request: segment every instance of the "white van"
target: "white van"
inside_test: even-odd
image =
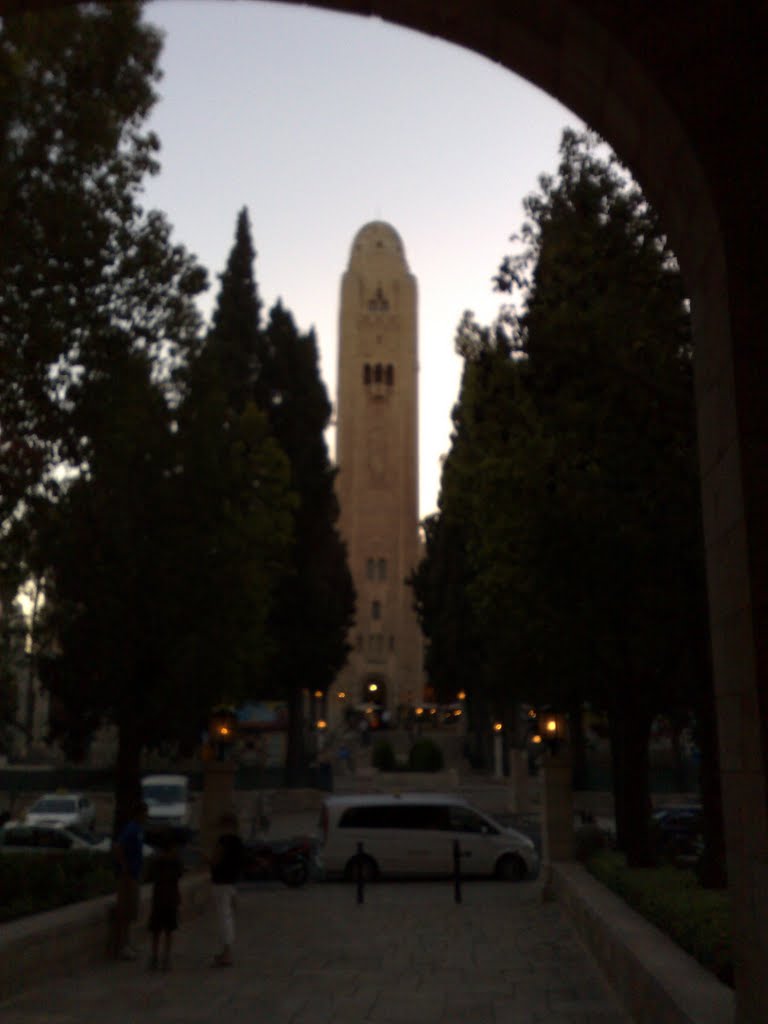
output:
[[[148,811],[146,826],[148,831],[167,826],[172,828],[187,829],[191,822],[189,787],[187,776],[170,774],[146,775],[142,780],[142,798],[147,805]]]
[[[380,876],[428,875],[433,876],[453,874],[455,840],[459,843],[461,871],[464,876],[490,876],[507,880],[519,880],[535,874],[538,867],[538,856],[532,840],[514,829],[503,826],[456,795],[404,793],[400,795],[329,796],[321,807],[318,865],[327,877],[357,878],[358,843],[362,844],[362,874],[364,879],[373,880]]]

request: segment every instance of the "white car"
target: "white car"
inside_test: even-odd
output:
[[[169,774],[146,775],[141,781],[142,797],[148,808],[148,813],[145,829],[148,832],[168,827],[176,829],[189,828],[191,811],[190,806],[189,783],[186,776]]]
[[[91,800],[82,793],[51,793],[40,797],[27,811],[24,819],[27,824],[34,825],[50,825],[77,826],[84,829],[93,829],[95,822],[95,807]]]
[[[51,853],[69,850],[81,850],[91,852],[103,852],[102,848],[88,832],[76,826],[69,828],[59,823],[47,824],[31,824],[26,821],[8,821],[0,830],[0,851],[8,853]]]
[[[382,876],[424,875],[429,876],[451,875],[454,870],[454,855],[458,852],[463,876],[489,876],[512,882],[534,876],[538,868],[538,856],[533,841],[519,831],[504,826],[457,795],[432,793],[404,793],[397,795],[377,794],[326,797],[321,809],[318,866],[328,877],[341,876],[353,880],[359,871],[367,881]]]
[[[0,852],[13,853],[45,853],[66,850],[80,850],[97,853],[112,853],[113,841],[109,836],[99,835],[89,830],[74,826],[67,827],[60,824],[30,824],[26,821],[12,820],[0,828]],[[154,854],[153,848],[145,843],[142,848],[145,860]]]

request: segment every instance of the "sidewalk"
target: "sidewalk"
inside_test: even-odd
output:
[[[367,887],[364,905],[357,905],[355,886],[325,883],[294,890],[272,883],[251,886],[240,894],[235,967],[220,970],[209,966],[217,941],[208,917],[181,924],[171,972],[149,972],[142,963],[98,963],[59,983],[45,984],[0,1006],[2,1024],[216,1024],[223,1019],[264,1024],[630,1024],[556,903],[543,903],[538,883],[474,882],[463,887],[464,902],[455,904],[450,882],[383,883]]]

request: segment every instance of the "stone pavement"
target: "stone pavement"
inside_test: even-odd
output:
[[[216,946],[215,929],[209,916],[180,924],[171,972],[148,972],[144,960],[134,963],[99,962],[59,982],[45,984],[0,1005],[0,1018],[4,1024],[213,1024],[223,1021],[279,1024],[630,1024],[556,903],[542,902],[540,883],[470,882],[463,885],[463,903],[454,904],[451,882],[378,883],[367,887],[363,906],[356,903],[356,886],[340,883],[313,883],[296,891],[274,883],[260,883],[242,891],[239,903],[236,965],[228,969],[209,966]]]

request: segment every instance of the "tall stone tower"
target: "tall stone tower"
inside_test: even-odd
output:
[[[401,239],[390,225],[376,221],[361,227],[352,244],[348,267],[342,278],[340,300],[336,454],[340,524],[357,593],[356,622],[349,639],[352,651],[330,697],[335,710],[375,703],[393,713],[399,705],[417,702],[423,698],[422,645],[411,589],[404,582],[419,560],[418,492],[417,284],[408,267]]]

